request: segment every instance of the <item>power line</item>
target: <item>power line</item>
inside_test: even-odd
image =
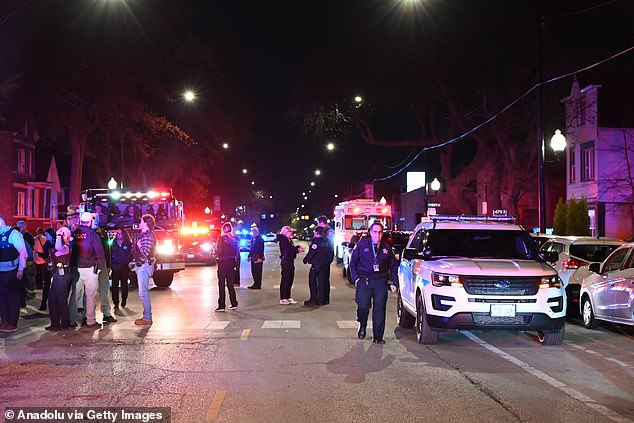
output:
[[[634,49],[634,45],[607,58],[585,67],[579,69],[575,71],[564,74],[536,84],[510,103],[505,106],[495,114],[466,132],[456,137],[432,146],[424,147],[405,165],[399,170],[392,174],[385,177],[373,179],[373,182],[388,180],[401,173],[411,165],[423,152],[440,148],[458,142],[494,120],[500,115],[505,112],[520,101],[526,97],[536,89],[541,86],[587,71],[614,59],[628,53]]]

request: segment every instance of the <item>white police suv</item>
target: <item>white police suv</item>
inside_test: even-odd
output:
[[[419,224],[402,254],[399,269],[399,288],[397,315],[399,327],[416,327],[418,342],[422,344],[436,344],[441,331],[452,329],[491,330],[537,330],[539,342],[546,345],[560,345],[565,333],[566,300],[565,291],[557,272],[544,261],[553,257],[543,257],[527,231],[512,222],[512,218],[494,218],[482,216],[436,216],[431,220]]]

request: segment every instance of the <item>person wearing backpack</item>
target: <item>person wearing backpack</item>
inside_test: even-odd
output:
[[[17,329],[17,325],[19,316],[20,300],[23,288],[23,279],[27,258],[27,253],[24,239],[20,232],[7,225],[4,218],[0,215],[0,332],[13,332]]]

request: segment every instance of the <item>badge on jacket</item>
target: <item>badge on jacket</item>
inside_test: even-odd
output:
[[[312,244],[311,248],[313,249],[317,249],[318,248],[317,244]]]

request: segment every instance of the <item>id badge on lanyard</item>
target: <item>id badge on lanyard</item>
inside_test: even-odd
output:
[[[375,249],[374,243],[372,243],[372,249],[374,257],[374,259],[373,268],[374,272],[380,272],[379,265],[377,261],[377,252]]]

